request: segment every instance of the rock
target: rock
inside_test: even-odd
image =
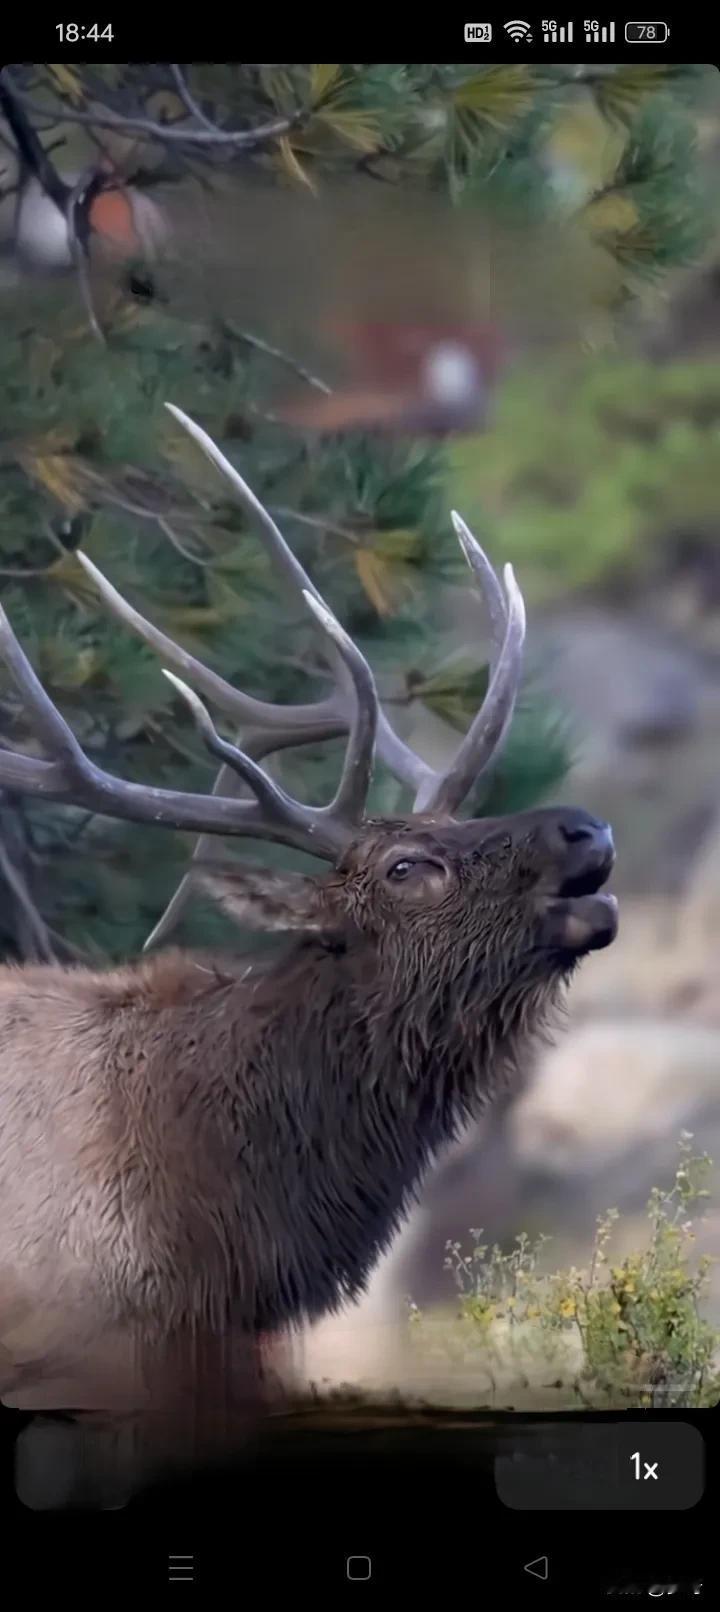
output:
[[[700,1142],[711,1114],[720,1122],[720,1032],[680,1020],[663,1021],[638,1018],[578,1025],[541,1061],[536,1078],[508,1119],[517,1170],[574,1182],[582,1193],[591,1180],[619,1179],[628,1160],[643,1157],[642,1176],[661,1184],[673,1167],[680,1132],[685,1129],[698,1134]],[[634,1181],[627,1175],[627,1188],[639,1186],[637,1170]]]

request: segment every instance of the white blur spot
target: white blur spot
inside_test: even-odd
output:
[[[479,364],[467,347],[455,342],[443,342],[435,345],[429,350],[423,366],[424,392],[435,401],[446,404],[460,403],[471,400],[482,388],[482,377]]]
[[[31,178],[24,187],[19,203],[16,218],[17,247],[22,257],[35,266],[45,268],[69,267],[72,263],[66,218],[63,213],[46,194],[36,179]],[[66,176],[66,182],[73,186],[78,176]]]

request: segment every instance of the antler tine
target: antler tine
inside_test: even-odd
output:
[[[341,779],[334,798],[326,810],[327,815],[357,823],[362,817],[371,781],[379,710],[376,687],[371,669],[360,651],[327,607],[305,588],[302,597],[335,643],[339,653],[351,676],[355,690],[355,708],[348,740]]]
[[[311,739],[338,735],[351,729],[341,785],[327,812],[356,819],[361,815],[370,782],[378,712],[377,696],[372,672],[365,659],[317,594],[303,588],[303,597],[333,641],[352,678],[356,697],[347,711],[348,703],[335,696],[309,705],[283,706],[261,701],[239,691],[156,627],[132,607],[87,556],[78,552],[77,557],[113,614],[146,642],[156,652],[187,673],[207,697],[236,718],[267,727],[271,733],[285,728],[298,744],[304,728]],[[223,757],[251,785],[260,800],[260,770],[256,766],[250,779],[237,760],[243,753],[234,746],[227,747],[234,755],[224,753],[225,742],[214,732],[210,743],[212,724],[200,701],[192,703],[191,693],[183,679],[166,670],[165,675],[176,685],[189,705],[210,750]]]
[[[314,809],[328,826],[336,821],[342,829],[355,827],[361,819],[371,778],[377,718],[377,697],[372,672],[361,653],[325,605],[304,590],[306,602],[333,640],[352,678],[356,694],[356,701],[341,780],[333,800],[327,807]],[[299,828],[307,821],[307,810],[285,793],[248,754],[219,736],[203,703],[192,689],[173,673],[165,669],[164,674],[188,704],[208,750],[236,772],[251,788],[268,819],[296,822]]]
[[[494,568],[464,519],[455,511],[451,511],[451,520],[467,563],[474,576],[485,602],[490,620],[493,641],[491,660],[494,667],[502,649],[507,623],[508,607]]]
[[[278,732],[287,728],[310,729],[313,738],[337,736],[347,730],[349,715],[346,703],[337,694],[310,704],[289,706],[263,701],[238,690],[149,621],[122,596],[92,560],[81,551],[76,551],[76,558],[94,582],[100,596],[111,613],[146,643],[165,663],[192,680],[206,697],[239,723]]]
[[[0,749],[0,786],[19,794],[35,796],[77,806],[114,818],[209,834],[244,835],[284,843],[333,861],[348,842],[349,829],[323,809],[299,805],[274,787],[249,758],[242,758],[242,771],[258,795],[259,773],[263,788],[263,803],[218,795],[207,796],[130,783],[105,772],[89,760],[40,683],[0,606],[0,655],[7,666],[36,731],[50,755],[48,761]],[[230,745],[235,766],[237,755]]]
[[[489,766],[501,747],[511,721],[520,684],[526,624],[524,600],[516,582],[512,566],[507,564],[504,569],[505,596],[486,555],[462,519],[453,513],[453,523],[469,566],[479,583],[491,617],[495,647],[491,660],[491,677],[484,701],[450,764],[419,791],[415,801],[415,811],[455,812],[473,784]]]
[[[192,872],[188,871],[181,879],[163,913],[144,943],[143,950],[148,951],[166,937],[179,921],[194,888]],[[237,736],[236,744],[242,739],[245,756],[252,760],[259,761],[276,750],[293,746],[299,742],[293,729],[269,733],[253,733]],[[214,782],[212,794],[234,798],[242,795],[245,787],[234,769],[226,763],[220,769]],[[211,843],[211,836],[201,834],[195,841],[190,860],[193,865],[206,857]]]
[[[223,739],[218,733],[207,710],[197,694],[173,672],[163,668],[163,674],[173,685],[188,705],[205,744],[210,753],[219,757],[248,784],[268,819],[302,820],[302,809],[270,779],[257,762],[233,744]]]
[[[276,523],[236,469],[202,428],[174,404],[166,403],[166,408],[195,441],[232,487],[240,503],[257,523],[281,572],[293,591],[304,596],[308,593],[324,610],[328,608],[320,593],[287,543]],[[392,728],[381,707],[377,713],[377,750],[383,761],[398,779],[416,790],[434,777],[432,769],[404,743]]]
[[[275,559],[294,591],[299,592],[332,640],[351,685],[337,689],[326,699],[304,706],[277,706],[240,692],[156,627],[127,601],[85,554],[76,555],[112,614],[138,636],[169,665],[192,680],[203,694],[242,725],[235,745],[226,749],[203,707],[192,705],[193,713],[210,748],[225,759],[213,787],[213,794],[234,796],[237,777],[249,778],[247,761],[290,746],[349,733],[342,775],[335,797],[328,807],[318,808],[328,829],[331,821],[342,834],[342,824],[359,820],[369,789],[375,740],[391,772],[415,789],[433,776],[431,769],[402,742],[379,707],[372,672],[354,643],[339,625],[267,511],[209,436],[175,405],[165,405],[228,480],[243,507],[258,522]],[[191,891],[191,879],[186,875],[145,944],[146,949],[165,937],[178,919]],[[192,861],[201,857],[206,849],[203,837],[194,847]],[[175,684],[190,704],[183,677]]]
[[[206,746],[251,787],[267,822],[296,826],[299,833],[316,834],[321,823],[320,839],[337,850],[343,846],[362,816],[371,778],[377,714],[377,698],[372,673],[363,656],[327,608],[304,589],[305,599],[337,646],[340,654],[351,675],[356,693],[356,704],[347,746],[343,772],[337,792],[329,807],[307,808],[288,796],[249,755],[220,736],[199,696],[175,674],[165,669],[164,674],[187,703]]]
[[[39,680],[14,634],[6,613],[0,604],[0,653],[17,687],[22,694],[38,735],[54,758],[56,773],[69,783],[73,781],[84,782],[91,765],[86,759],[73,733],[53,704]]]

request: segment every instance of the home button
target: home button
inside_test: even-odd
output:
[[[371,1558],[366,1555],[353,1555],[346,1558],[346,1572],[348,1580],[357,1581],[368,1581],[371,1577]]]

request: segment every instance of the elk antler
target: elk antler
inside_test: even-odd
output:
[[[209,436],[180,409],[166,405],[231,484],[240,502],[256,521],[283,576],[315,616],[333,646],[338,669],[337,687],[331,695],[310,705],[284,706],[258,700],[236,689],[149,622],[127,602],[84,554],[76,554],[111,612],[176,670],[166,673],[191,710],[207,748],[224,762],[210,797],[128,783],[105,772],[89,760],[38,681],[0,606],[0,650],[50,759],[42,760],[0,749],[0,785],[13,791],[79,805],[105,815],[210,834],[244,835],[275,840],[335,862],[361,822],[371,778],[374,745],[392,774],[413,789],[415,811],[452,814],[497,753],[509,726],[518,689],[525,628],[524,604],[509,564],[504,571],[505,593],[482,549],[458,515],[452,517],[463,552],[485,598],[492,626],[491,676],[485,699],[448,768],[436,771],[403,742],[379,706],[372,673],[361,652],[339,624],[264,507]],[[261,758],[277,750],[347,733],[348,737],[341,780],[333,800],[326,807],[307,807],[286,794],[259,764]],[[182,672],[213,702],[242,726],[242,748],[220,737],[201,699],[177,673]],[[185,879],[146,945],[160,938],[178,915],[188,888]],[[255,799],[238,799],[238,779],[249,788]],[[204,848],[200,839],[193,854],[196,858]]]
[[[396,734],[381,708],[378,713],[377,751],[391,772],[415,791],[414,810],[452,813],[459,807],[473,783],[490,764],[504,738],[511,719],[520,682],[525,626],[525,607],[510,564],[504,567],[505,596],[488,558],[461,517],[453,512],[453,523],[466,560],[487,603],[494,643],[491,658],[491,679],[485,700],[450,765],[444,770],[433,769]],[[327,610],[320,594],[289,547],[271,516],[207,433],[174,404],[165,405],[228,480],[243,506],[254,516],[281,571],[295,591],[312,597]]]
[[[334,862],[348,843],[360,820],[370,780],[377,715],[377,698],[372,674],[362,655],[324,605],[307,599],[335,644],[350,677],[355,694],[355,708],[342,727],[349,732],[343,774],[333,802],[322,808],[305,806],[283,792],[246,751],[221,739],[199,697],[172,673],[166,673],[190,705],[207,747],[251,787],[255,802],[217,795],[205,796],[129,783],[103,771],[86,757],[72,732],[43,689],[0,606],[0,653],[21,695],[33,726],[52,760],[42,760],[0,749],[0,784],[11,791],[77,805],[116,818],[209,833],[249,835],[291,845]],[[286,727],[266,735],[261,745],[265,753],[297,740]],[[301,731],[307,739],[307,722]]]
[[[421,785],[415,800],[415,810],[453,813],[501,748],[512,717],[520,681],[526,624],[524,601],[509,563],[504,567],[505,598],[488,559],[460,516],[452,512],[453,523],[466,560],[486,599],[494,638],[490,680],[484,701],[448,767],[436,773],[428,783]]]
[[[382,708],[378,714],[377,751],[391,772],[415,791],[414,810],[453,813],[462,802],[471,787],[497,753],[509,726],[520,682],[525,626],[525,608],[511,565],[504,566],[505,595],[488,558],[461,517],[453,512],[453,523],[466,560],[487,603],[494,643],[491,658],[491,678],[485,700],[450,765],[444,770],[434,770],[406,745],[392,728]],[[197,442],[230,483],[243,506],[256,518],[274,557],[293,588],[323,603],[316,588],[287,544],[275,522],[208,434],[177,407],[168,403],[167,408]]]

